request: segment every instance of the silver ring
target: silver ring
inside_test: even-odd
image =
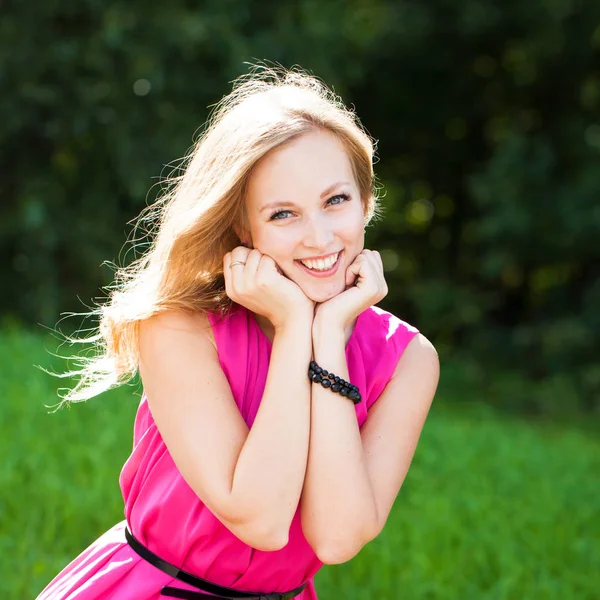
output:
[[[235,261],[231,263],[230,263],[229,267],[231,268],[236,265],[246,265],[246,263],[241,261]]]

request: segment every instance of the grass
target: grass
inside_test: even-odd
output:
[[[444,387],[444,368],[441,388],[425,428],[413,465],[383,534],[346,565],[324,567],[315,578],[320,600],[356,599],[399,600],[597,599],[600,586],[600,441],[596,435],[598,422],[579,427],[572,422],[530,421],[500,414],[478,403],[457,402]],[[54,339],[15,328],[0,329],[0,457],[0,599],[32,599],[63,566],[124,515],[118,480],[119,471],[130,450],[133,421],[139,395],[137,387],[126,387],[51,415],[45,406],[57,403],[56,388],[61,383],[31,366],[65,368],[45,351],[57,349]],[[474,398],[486,390],[463,390]]]

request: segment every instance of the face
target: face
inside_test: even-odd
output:
[[[252,246],[273,258],[285,276],[297,283],[308,298],[316,302],[324,302],[345,290],[345,271],[364,247],[364,210],[349,159],[341,142],[329,131],[319,130],[305,134],[270,152],[254,168],[248,182],[246,201]]]

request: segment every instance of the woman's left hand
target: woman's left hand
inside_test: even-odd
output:
[[[343,330],[350,325],[356,317],[371,306],[382,300],[388,294],[388,287],[384,276],[382,260],[379,252],[364,249],[348,267],[345,276],[346,290],[327,301],[317,305],[315,313],[315,321],[320,321],[329,326],[340,326]]]

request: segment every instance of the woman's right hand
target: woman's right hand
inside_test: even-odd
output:
[[[270,256],[263,254],[258,250],[240,246],[224,256],[224,273],[226,293],[230,299],[255,313],[265,316],[273,325],[277,329],[285,326],[289,321],[304,317],[312,319],[314,312],[314,303],[308,298],[297,284],[282,274],[276,263]]]

